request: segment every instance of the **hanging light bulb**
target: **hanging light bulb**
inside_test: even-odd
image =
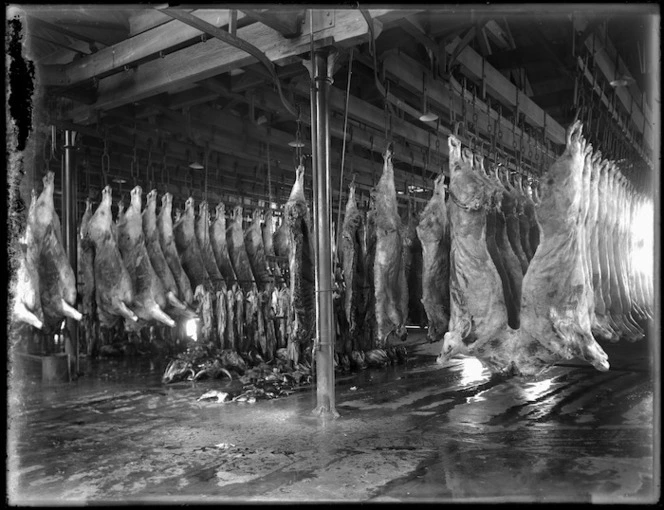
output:
[[[427,97],[426,78],[426,74],[423,74],[423,99],[422,114],[419,118],[419,120],[425,122],[429,122],[434,121],[438,119],[438,115],[432,112],[428,111]]]
[[[192,169],[200,170],[204,168],[202,164],[197,160],[199,159],[193,159],[188,166]],[[187,159],[191,159],[189,157],[189,150],[187,150]]]
[[[620,75],[610,82],[610,85],[615,88],[620,87],[625,87],[631,85],[635,83],[635,81],[632,77],[624,75]]]

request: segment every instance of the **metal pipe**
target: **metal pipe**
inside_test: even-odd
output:
[[[77,274],[77,246],[76,231],[77,211],[76,194],[77,190],[76,181],[75,156],[75,132],[71,130],[64,130],[64,163],[62,167],[63,176],[62,180],[63,194],[62,192],[63,235],[64,247],[75,275]],[[67,319],[67,328],[69,332],[69,338],[65,345],[66,352],[74,357],[75,367],[75,373],[78,374],[79,368],[78,343],[78,322],[72,319]]]
[[[317,277],[316,302],[318,320],[316,324],[316,333],[318,341],[318,348],[316,352],[317,406],[313,412],[322,416],[339,416],[335,408],[335,386],[333,359],[334,337],[334,325],[332,293],[332,263],[331,234],[332,214],[331,209],[330,144],[328,97],[329,88],[333,78],[328,75],[328,50],[316,50],[313,60],[316,102],[316,177],[315,188],[317,216],[315,224],[316,254],[316,273]]]

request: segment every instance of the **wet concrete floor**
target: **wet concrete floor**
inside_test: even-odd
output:
[[[87,374],[72,383],[49,385],[25,377],[9,388],[8,493],[10,504],[57,505],[145,502],[175,503],[238,502],[456,502],[460,501],[642,503],[659,500],[659,430],[655,431],[654,379],[647,343],[606,345],[613,367],[604,374],[581,362],[557,366],[533,381],[492,378],[474,358],[461,358],[442,368],[434,363],[441,344],[425,344],[421,335],[410,335],[410,360],[405,364],[338,377],[336,389],[338,420],[324,419],[311,415],[317,401],[314,388],[278,400],[223,404],[195,400],[209,389],[229,389],[228,380],[189,382],[165,386],[159,382],[165,363],[145,359],[102,361],[81,365]]]

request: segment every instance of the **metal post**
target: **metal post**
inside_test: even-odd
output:
[[[313,414],[339,416],[335,408],[335,385],[333,359],[334,337],[333,303],[332,298],[332,266],[331,233],[332,215],[331,206],[330,149],[328,94],[332,78],[328,72],[328,50],[315,50],[313,65],[314,69],[316,114],[316,151],[315,184],[314,191],[317,211],[315,224],[316,260],[316,299],[317,315],[316,332],[318,343],[316,353],[317,405]]]
[[[63,237],[64,247],[75,275],[77,274],[77,249],[76,228],[77,212],[76,191],[75,146],[75,131],[65,130],[63,176],[62,210],[63,218],[62,224],[64,228]],[[78,374],[79,368],[78,343],[78,322],[68,317],[67,326],[69,336],[65,344],[65,351],[74,358],[75,374]]]

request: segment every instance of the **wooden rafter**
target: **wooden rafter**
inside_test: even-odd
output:
[[[523,113],[528,123],[538,128],[546,126],[550,139],[557,144],[565,144],[565,129],[550,116],[540,108],[497,70],[486,62],[482,63],[483,58],[467,45],[459,54],[458,59],[464,69],[466,74],[475,79],[481,80],[483,76],[486,81],[487,90],[491,90],[491,95],[509,107],[515,107],[518,101],[520,113]],[[447,46],[447,52],[453,52],[459,42],[458,38]]]
[[[90,56],[67,65],[43,66],[40,72],[40,78],[45,86],[52,85],[73,85],[94,78],[101,78],[124,68],[168,52],[173,48],[180,47],[201,37],[201,31],[173,19],[173,21],[162,24],[148,31],[101,50]],[[214,11],[204,10],[199,12],[202,20],[214,23],[221,27],[227,26],[229,19],[229,10]]]
[[[109,76],[99,80],[98,90],[99,98],[94,107],[99,110],[106,110],[168,91],[184,83],[199,81],[252,63],[256,60],[239,49],[230,47],[219,40],[212,39],[204,43],[197,44],[150,61],[135,69]],[[266,53],[267,57],[277,64],[285,59],[307,52],[309,48],[309,37],[303,36],[288,40],[269,28],[257,23],[238,30],[238,36],[248,41]],[[356,10],[341,10],[336,12],[335,24],[313,34],[316,40],[325,42],[334,40],[338,43],[356,44],[367,40],[368,32],[366,21]],[[389,9],[374,11],[374,17],[379,23],[382,14],[389,13]]]
[[[302,31],[302,27],[303,13],[299,10],[295,10],[291,9],[286,12],[280,12],[274,8],[268,9],[241,9],[245,14],[251,18],[277,31],[287,38],[291,38],[299,36]]]

